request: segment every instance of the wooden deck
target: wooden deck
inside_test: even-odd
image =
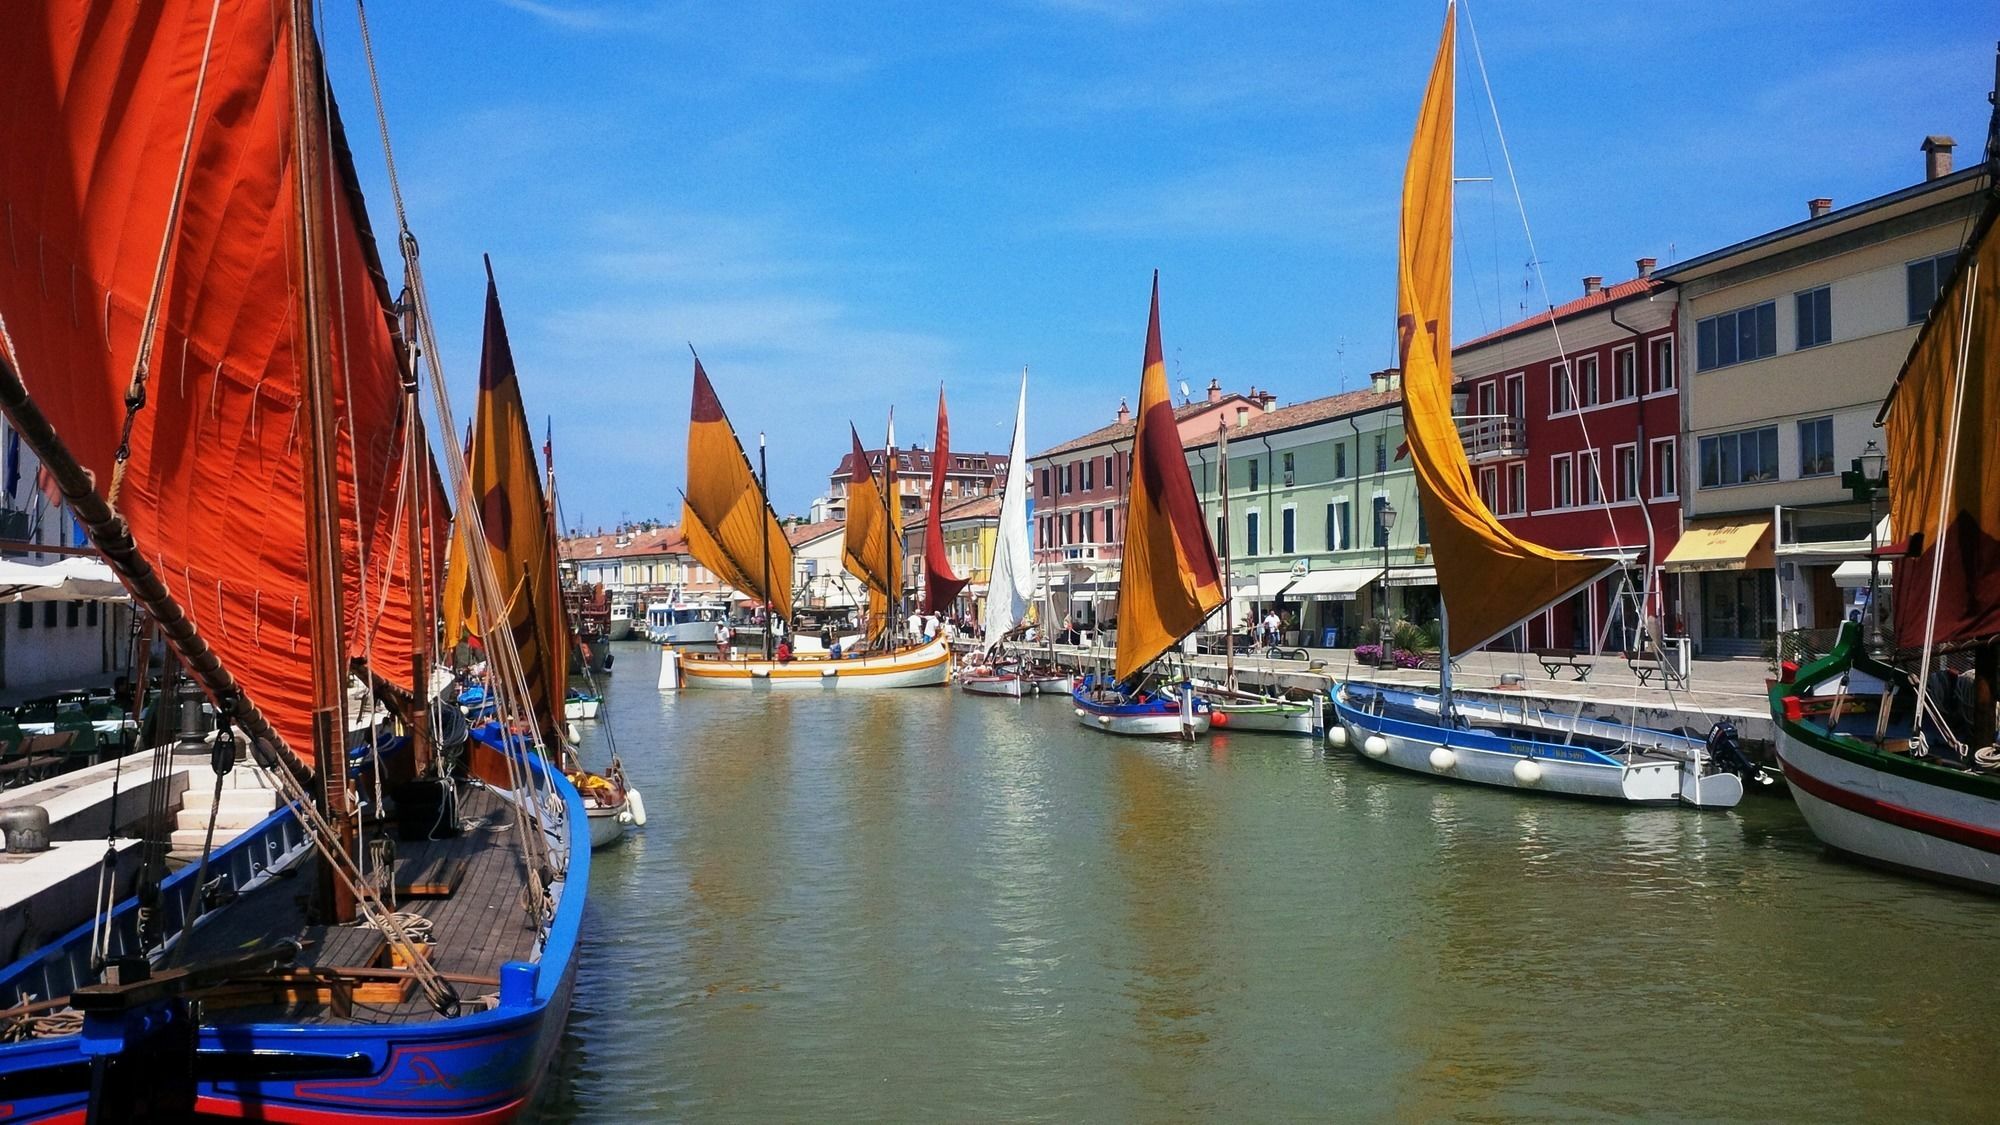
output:
[[[431,920],[431,962],[442,973],[497,980],[502,963],[533,957],[538,934],[523,903],[526,883],[521,848],[513,826],[517,810],[481,785],[463,787],[459,821],[469,827],[459,836],[440,840],[396,841],[396,879],[405,883],[414,874],[439,871],[438,860],[463,861],[463,873],[447,895],[403,899],[396,908]],[[307,924],[306,906],[318,877],[319,858],[312,854],[287,877],[276,879],[220,911],[194,933],[191,945],[172,960],[181,966],[238,955],[291,938],[303,946],[294,966],[318,970],[392,968],[387,939],[366,925],[332,926]],[[437,1015],[414,982],[372,981],[336,988],[272,978],[235,986],[206,1000],[206,1021],[213,1024],[269,1021],[386,1023],[429,1020]],[[497,984],[453,983],[468,1010],[483,996],[497,991]],[[572,835],[577,846],[589,846],[579,824]]]

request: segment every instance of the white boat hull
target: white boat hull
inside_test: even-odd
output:
[[[1207,697],[1214,716],[1214,726],[1226,731],[1249,731],[1309,735],[1314,733],[1313,717],[1309,703],[1273,702],[1260,703]]]
[[[1794,799],[1815,835],[1831,848],[1877,864],[1992,891],[2000,891],[2000,800],[1874,768],[1816,748],[1785,731],[1781,723],[1776,752]]]
[[[1074,691],[1074,676],[1060,676],[1058,677],[1041,677],[1031,678],[1028,682],[1036,693],[1069,696]]]
[[[1335,720],[1344,731],[1346,744],[1364,759],[1406,771],[1448,780],[1514,790],[1629,803],[1685,803],[1707,808],[1732,808],[1742,797],[1742,780],[1729,772],[1702,775],[1700,762],[1640,753],[1623,757],[1603,754],[1579,746],[1514,740],[1495,733],[1442,727],[1371,714],[1337,700]]]
[[[628,617],[621,617],[614,615],[611,619],[608,634],[608,639],[615,642],[627,640],[632,636],[634,627],[632,620]]]
[[[1176,715],[1146,716],[1119,716],[1094,713],[1081,708],[1076,708],[1078,722],[1083,726],[1113,734],[1142,737],[1183,737],[1182,720]],[[1197,736],[1206,733],[1212,728],[1208,714],[1196,714],[1191,732]]]
[[[930,643],[887,653],[874,653],[854,658],[833,659],[807,654],[785,663],[755,659],[722,659],[686,654],[681,665],[682,680],[685,687],[745,690],[863,690],[944,685],[950,679],[951,655],[942,639]]]
[[[616,842],[622,838],[628,819],[623,802],[613,807],[587,807],[588,832],[591,847],[595,850]]]
[[[1021,699],[1027,692],[1026,684],[1017,677],[1009,675],[990,675],[968,674],[960,677],[958,681],[961,689],[971,694]]]

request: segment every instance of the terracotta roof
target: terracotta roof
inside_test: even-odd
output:
[[[1667,288],[1667,283],[1655,278],[1636,278],[1601,288],[1597,293],[1585,296],[1556,307],[1552,312],[1542,312],[1455,346],[1454,353],[1546,326],[1553,320],[1558,322],[1589,311]]]
[[[1029,458],[1033,461],[1092,446],[1130,438],[1136,431],[1136,414],[1132,419],[1108,425],[1034,454]],[[1237,400],[1256,407],[1247,396],[1231,393],[1218,402],[1202,400],[1176,407],[1174,415],[1177,422],[1210,410],[1219,409]]]
[[[786,532],[788,542],[795,547],[817,540],[840,530],[845,526],[842,520],[829,519],[813,523],[788,525]]]
[[[646,555],[684,553],[686,549],[685,540],[676,526],[564,538],[559,545],[562,558],[577,560],[626,557]]]
[[[996,494],[967,498],[948,505],[943,509],[943,522],[954,522],[959,520],[997,518],[1003,498]],[[907,519],[904,526],[906,532],[927,526],[931,512],[927,509]]]
[[[1377,392],[1370,389],[1346,392],[1285,406],[1273,411],[1253,413],[1246,426],[1229,428],[1230,441],[1290,430],[1312,424],[1398,405],[1402,402],[1401,389]],[[1184,444],[1188,449],[1203,448],[1217,444],[1217,437],[1211,433]]]

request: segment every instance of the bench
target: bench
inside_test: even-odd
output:
[[[1686,688],[1688,678],[1673,665],[1654,658],[1627,653],[1626,661],[1639,680],[1641,686],[1648,686],[1652,677],[1657,676],[1662,680],[1663,686]]]
[[[1440,653],[1436,651],[1426,651],[1418,654],[1418,662],[1416,667],[1421,670],[1431,670],[1438,671],[1442,670]],[[1461,665],[1455,657],[1452,662],[1453,670],[1462,670]]]
[[[1574,649],[1554,648],[1531,649],[1531,653],[1544,669],[1546,675],[1553,679],[1560,678],[1559,673],[1566,669],[1573,672],[1575,681],[1587,681],[1594,666],[1593,658]]]

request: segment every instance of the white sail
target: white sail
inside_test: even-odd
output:
[[[1027,377],[1024,370],[998,525],[998,535],[990,568],[983,626],[985,647],[991,648],[1025,621],[1034,583],[1027,505],[1030,479],[1025,436],[1025,408]]]

